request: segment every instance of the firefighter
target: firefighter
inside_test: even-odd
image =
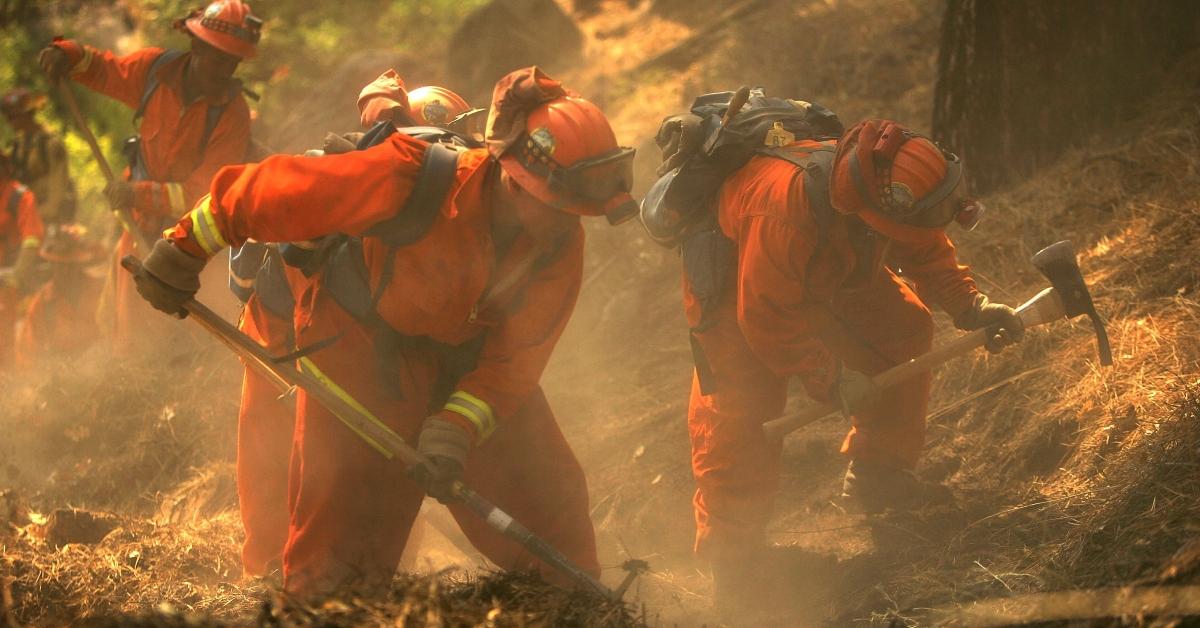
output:
[[[46,96],[19,87],[0,98],[0,110],[16,135],[11,144],[8,153],[13,165],[15,178],[30,188],[36,197],[43,224],[48,227],[73,220],[75,212],[75,191],[69,172],[68,159],[62,139],[44,127],[36,118],[36,112],[46,104]]]
[[[248,366],[245,370],[238,421],[237,474],[240,511],[245,531],[242,553],[243,574],[250,576],[267,576],[281,567],[283,551],[288,532],[288,468],[295,411],[273,383]],[[250,243],[242,246],[231,259],[230,285],[236,295],[245,304],[238,327],[274,355],[283,355],[295,349],[292,322],[295,303],[307,281],[304,273],[287,266],[280,255],[262,244]],[[362,90],[358,103],[364,129],[383,121],[410,125],[438,126],[435,121],[447,123],[472,110],[459,95],[440,87],[419,88],[442,98],[453,105],[442,118],[436,120],[407,113],[410,96],[395,70],[389,70]],[[315,248],[315,241],[291,246]]]
[[[968,196],[959,160],[927,139],[889,121],[871,120],[853,127],[837,140],[799,140],[783,148],[788,158],[759,153],[725,180],[719,190],[715,220],[718,235],[728,242],[729,254],[712,262],[722,268],[715,298],[707,298],[691,266],[685,275],[683,300],[698,352],[689,406],[697,553],[712,562],[717,601],[734,605],[763,599],[763,562],[770,564],[765,528],[778,490],[781,442],[767,439],[760,424],[783,414],[789,377],[798,376],[810,398],[840,405],[853,422],[840,451],[850,459],[843,483],[843,499],[862,512],[918,508],[948,496],[944,488],[923,484],[912,472],[922,452],[931,375],[878,391],[868,377],[930,350],[933,336],[932,305],[947,311],[960,329],[992,328],[989,349],[996,351],[1021,337],[1022,327],[1012,308],[992,302],[979,291],[967,267],[960,264],[944,228],[955,221],[970,227],[983,207]]]
[[[398,73],[390,68],[361,90],[358,100],[361,126],[365,129],[370,129],[380,122],[387,121],[400,128],[421,126],[440,128],[454,132],[471,142],[481,142],[483,138],[483,126],[486,110],[472,107],[462,96],[447,88],[439,86],[422,86],[409,91]]]
[[[40,63],[52,82],[66,76],[133,109],[139,135],[125,143],[125,152],[131,163],[125,180],[114,181],[106,189],[106,194],[115,207],[128,209],[147,238],[155,239],[165,226],[172,224],[203,195],[214,174],[223,166],[241,162],[245,156],[250,135],[250,113],[239,83],[232,75],[242,60],[254,57],[262,23],[241,0],[217,0],[202,11],[196,11],[176,22],[176,28],[190,36],[190,52],[147,47],[123,57],[69,40],[58,39],[41,52]],[[144,318],[129,276],[115,267],[115,261],[133,251],[133,236],[123,233],[114,258],[115,308],[112,330],[117,348],[127,348],[134,339],[133,331],[144,332]]]
[[[223,248],[246,240],[299,242],[337,232],[361,237],[345,268],[326,267],[299,299],[294,326],[302,367],[380,418],[433,462],[411,472],[418,483],[406,482],[400,465],[381,456],[321,406],[300,395],[289,486],[291,519],[284,559],[285,588],[303,595],[317,595],[353,581],[387,584],[395,569],[424,493],[446,502],[470,541],[502,569],[539,568],[535,558],[454,503],[450,487],[460,477],[594,575],[599,573],[585,479],[537,383],[572,310],[581,282],[583,235],[580,216],[605,215],[614,223],[637,212],[630,196],[633,149],[619,147],[605,116],[589,101],[573,96],[534,67],[504,77],[495,87],[486,148],[458,151],[446,162],[447,148],[397,133],[370,149],[320,158],[273,156],[260,164],[222,169],[207,196],[155,246],[138,281],[139,291],[158,309],[175,314],[199,286],[198,277],[207,260]],[[430,194],[429,182],[447,176],[442,194]]]
[[[102,278],[92,273],[93,267],[104,259],[104,248],[87,238],[86,229],[77,224],[61,224],[47,228],[46,238],[39,252],[40,257],[49,267],[48,281],[41,285],[30,301],[18,330],[16,346],[16,363],[21,366],[29,366],[46,356],[76,356],[89,347],[99,338],[99,330],[94,315],[102,286]]]
[[[24,296],[34,288],[38,254],[44,235],[44,227],[38,212],[34,193],[28,188],[15,180],[13,168],[7,156],[0,152],[0,367],[7,367],[12,363],[16,326],[20,315],[19,308]]]

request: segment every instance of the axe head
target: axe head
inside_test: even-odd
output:
[[[1097,338],[1101,364],[1108,366],[1112,364],[1111,349],[1103,321],[1096,310],[1089,291],[1080,271],[1072,244],[1068,241],[1060,241],[1045,248],[1033,256],[1032,263],[1049,281],[1059,296],[1069,319],[1081,315],[1087,315],[1093,324]]]

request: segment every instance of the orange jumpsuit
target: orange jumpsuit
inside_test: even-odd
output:
[[[12,207],[12,195],[22,188],[17,182],[0,177],[0,268],[9,268],[14,264],[22,249],[39,247],[44,236],[44,227],[38,213],[37,204],[33,192],[26,188],[17,205]],[[21,298],[15,287],[0,284],[0,366],[8,366],[14,359],[14,347],[16,339],[16,324],[22,314],[19,310]]]
[[[523,232],[498,254],[485,182],[497,166],[481,148],[462,154],[450,195],[423,240],[390,252],[378,238],[364,238],[363,249],[373,291],[378,289],[389,259],[392,265],[376,309],[388,326],[413,340],[380,361],[381,330],[357,320],[338,305],[320,281],[307,286],[296,307],[295,338],[300,347],[337,336],[336,343],[311,355],[307,369],[319,371],[412,444],[426,416],[440,411],[430,394],[446,364],[425,339],[456,346],[485,334],[476,365],[455,386],[489,407],[498,429],[473,448],[464,474],[467,482],[591,573],[599,574],[585,478],[537,383],[574,306],[581,281],[583,232],[578,224],[560,244],[545,251]],[[394,572],[424,493],[404,476],[403,466],[378,454],[320,405],[300,393],[290,480],[291,525],[284,555],[285,586],[294,592],[317,593],[354,579],[385,580]],[[203,257],[251,238],[261,241],[301,241],[336,232],[358,235],[394,214],[411,193],[427,144],[400,134],[371,149],[316,159],[275,155],[256,165],[226,168],[214,178],[211,199],[205,199],[167,235],[185,251]],[[503,569],[537,567],[537,559],[459,506],[450,509],[474,545]],[[488,288],[524,267],[520,279],[498,299]],[[443,408],[442,416],[461,425],[467,422],[459,415]],[[540,262],[530,267],[525,263],[533,254]]]
[[[245,531],[242,553],[243,570],[247,575],[260,576],[269,573],[281,560],[288,533],[288,476],[295,412],[291,401],[283,397],[276,385],[253,368],[246,366],[238,417],[237,458],[237,481],[240,511]],[[261,304],[257,295],[252,295],[246,305],[239,322],[239,329],[277,357],[292,351],[292,321],[272,312]]]
[[[99,336],[95,313],[102,287],[101,281],[87,275],[82,266],[72,265],[56,268],[52,278],[38,289],[26,310],[17,339],[17,363],[23,366],[33,365],[40,357],[48,355],[67,356],[76,355],[87,349]]]
[[[783,414],[789,376],[798,376],[809,394],[819,401],[827,401],[840,362],[852,369],[873,375],[931,348],[933,324],[926,302],[938,304],[954,316],[969,308],[977,291],[965,268],[957,263],[952,243],[939,231],[923,245],[903,244],[868,231],[857,218],[838,214],[829,227],[820,228],[811,213],[798,167],[774,157],[758,156],[726,180],[719,195],[719,231],[735,244],[736,253],[726,262],[731,268],[716,304],[703,314],[707,325],[694,336],[713,376],[704,395],[695,377],[688,407],[693,473],[698,486],[693,501],[697,525],[696,552],[711,557],[715,551],[765,542],[764,532],[777,493],[781,442],[768,442],[760,425]],[[911,469],[916,463],[923,445],[926,409],[931,379],[929,375],[888,391],[875,410],[857,415],[841,450],[850,457]],[[684,298],[690,327],[701,324],[701,306],[685,275]],[[856,254],[855,243],[868,239]],[[903,269],[904,281],[891,269]]]
[[[139,126],[143,156],[150,180],[134,182],[136,202],[132,213],[149,240],[153,241],[165,226],[172,223],[205,193],[214,174],[223,166],[244,161],[250,134],[249,108],[240,93],[228,92],[219,101],[201,97],[191,102],[184,102],[183,77],[190,53],[157,68],[159,87],[155,90],[145,108]],[[159,48],[146,48],[122,57],[68,40],[60,40],[53,43],[68,54],[73,79],[136,110],[141,103],[152,64],[164,50]],[[143,333],[146,320],[159,320],[137,295],[130,275],[116,266],[120,259],[133,251],[133,238],[123,233],[115,251],[113,268],[115,309],[112,332],[118,347],[126,347],[135,334]],[[226,106],[204,149],[200,150],[209,106]]]

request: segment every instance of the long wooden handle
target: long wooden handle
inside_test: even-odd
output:
[[[880,388],[888,388],[904,382],[943,363],[972,351],[986,344],[989,332],[985,329],[979,329],[963,335],[931,351],[889,369],[871,379]],[[1016,310],[1026,328],[1042,325],[1064,317],[1065,310],[1060,298],[1054,288],[1046,288],[1036,296],[1028,300]],[[763,424],[764,431],[770,439],[778,439],[805,426],[828,417],[842,416],[839,407],[827,403],[813,405],[795,414],[772,420]]]
[[[68,80],[64,78],[59,80],[58,85],[63,98],[81,135],[83,136],[104,176],[109,183],[115,181],[115,176],[113,171],[90,128],[87,124]]]
[[[88,145],[96,162],[109,184],[113,183],[116,179],[115,174],[84,117],[69,83],[67,79],[60,79],[58,86],[65,102],[80,133]],[[132,237],[135,247],[146,255],[150,250],[149,244],[127,209],[115,207],[110,204],[110,208],[121,226]]]
[[[303,369],[285,368],[277,365],[266,350],[198,300],[191,299],[183,305],[191,318],[255,368],[277,382],[303,389],[379,452],[389,458],[397,458],[407,467],[428,464],[429,460],[406,442],[403,438],[354,400],[335,391],[331,385],[319,375]],[[608,597],[614,597],[615,593],[504,511],[459,481],[454,488],[456,496],[472,511],[496,531],[519,543],[532,554],[590,590]],[[140,261],[132,255],[121,259],[121,266],[135,275],[143,272]]]

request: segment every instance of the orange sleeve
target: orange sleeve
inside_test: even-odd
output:
[[[958,263],[954,246],[946,234],[942,233],[940,237],[931,243],[924,245],[905,244],[897,241],[893,241],[892,260],[905,276],[916,283],[918,293],[923,299],[936,304],[953,317],[957,317],[971,307],[978,290],[967,266]]]
[[[821,341],[815,323],[820,306],[807,295],[806,274],[817,243],[815,236],[810,236],[785,221],[769,216],[749,216],[744,218],[738,234],[738,242],[737,313],[739,326],[751,349],[764,364],[780,377],[799,376],[810,396],[820,401],[826,401],[836,371],[834,359]]]
[[[488,403],[498,422],[513,415],[536,388],[550,356],[572,313],[580,290],[582,277],[584,230],[579,224],[573,233],[568,236],[551,262],[532,276],[521,300],[487,335],[475,369],[464,376],[457,388]],[[443,415],[453,419],[455,413],[443,411]]]
[[[22,246],[38,246],[44,238],[44,226],[39,214],[34,193],[27,188],[18,206],[17,221],[18,233],[22,242]]]
[[[227,246],[239,246],[250,238],[265,242],[284,242],[308,240],[338,232],[360,235],[375,224],[392,216],[406,201],[417,178],[426,143],[398,133],[386,142],[365,150],[316,158],[312,157],[276,155],[256,164],[228,166],[217,172],[205,197],[164,236],[189,253],[201,257],[210,257]]]
[[[223,167],[244,162],[251,131],[249,109],[244,98],[239,95],[227,108],[214,130],[205,151],[203,160],[183,183],[184,199],[189,207],[207,192],[215,174]]]
[[[215,127],[204,152],[202,161],[183,182],[138,181],[133,183],[135,191],[135,206],[142,214],[177,218],[207,192],[215,174],[224,166],[244,163],[250,135],[250,122],[249,109],[243,98],[239,96],[228,107]]]
[[[70,77],[93,90],[122,102],[133,110],[139,106],[150,67],[158,56],[164,52],[162,48],[145,48],[120,58],[110,51],[98,49],[69,40],[57,40],[52,44],[66,52],[72,64]]]

